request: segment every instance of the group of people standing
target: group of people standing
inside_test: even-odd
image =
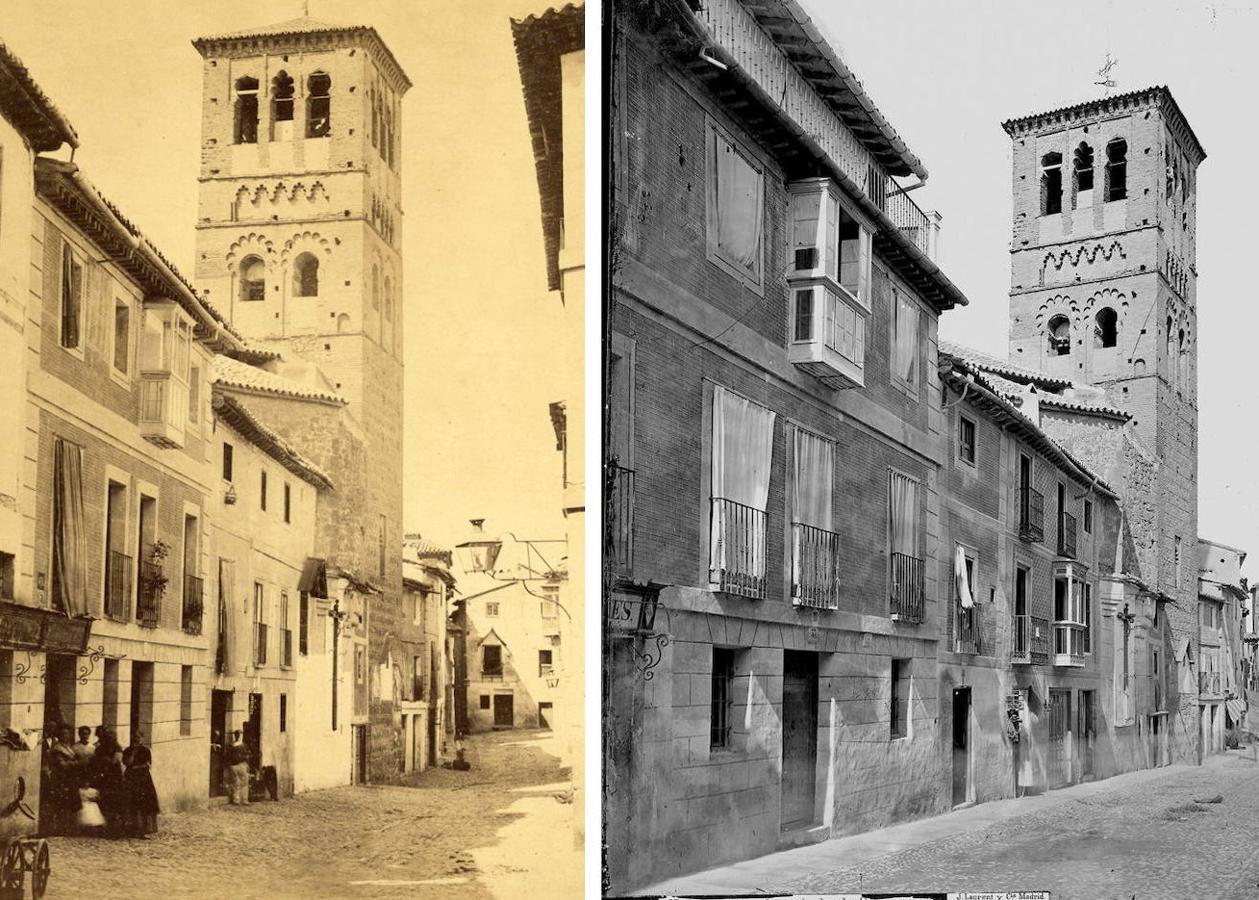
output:
[[[151,776],[152,754],[139,731],[134,735],[132,744],[123,750],[112,727],[99,726],[95,729],[96,743],[89,742],[93,732],[88,726],[79,726],[77,742],[69,724],[55,727],[44,746],[42,803],[44,807],[45,834],[103,833],[112,837],[143,837],[157,832],[158,798]]]

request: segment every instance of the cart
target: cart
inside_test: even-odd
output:
[[[37,900],[45,895],[51,868],[48,842],[40,837],[11,834],[0,836],[0,900],[19,900],[24,897],[25,873],[31,872],[31,896]],[[36,818],[30,806],[24,801],[25,780],[19,776],[16,781],[14,798],[4,809],[0,809],[0,820],[19,813],[32,820]]]

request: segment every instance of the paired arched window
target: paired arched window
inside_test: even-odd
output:
[[[1096,346],[1103,348],[1115,347],[1117,343],[1117,313],[1113,308],[1103,307],[1095,316],[1095,328]]]
[[[311,139],[326,136],[330,133],[330,99],[331,79],[327,73],[317,71],[309,76],[307,83],[307,121],[306,136]]]
[[[294,80],[282,69],[272,80],[271,90],[272,110],[272,139],[279,139],[274,126],[281,122],[291,122],[294,117]],[[287,135],[291,138],[291,132]]]
[[[1121,138],[1115,138],[1108,143],[1106,149],[1106,170],[1105,201],[1110,201],[1126,199],[1127,195],[1126,182],[1126,165],[1127,145],[1125,140]]]
[[[248,76],[237,79],[234,122],[234,142],[238,144],[250,144],[257,143],[258,120],[258,91],[259,83],[257,79]]]
[[[1087,143],[1081,142],[1074,152],[1073,159],[1073,171],[1075,202],[1075,208],[1091,207],[1092,203],[1092,195],[1094,183],[1094,154],[1092,149]]]
[[[1044,154],[1041,160],[1041,215],[1060,214],[1062,206],[1062,154],[1055,152]]]
[[[1070,323],[1067,316],[1059,314],[1050,319],[1048,325],[1049,355],[1069,355],[1071,346]]]
[[[295,297],[313,297],[318,295],[319,289],[319,261],[314,255],[308,252],[304,252],[298,255],[294,263],[293,278],[294,278],[293,291]]]
[[[245,301],[260,301],[265,299],[266,279],[266,266],[262,259],[256,256],[249,256],[242,261],[240,267],[240,300]]]

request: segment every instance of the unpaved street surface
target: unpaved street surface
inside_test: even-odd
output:
[[[566,803],[567,775],[552,752],[554,741],[549,732],[511,731],[470,737],[467,747],[470,772],[434,769],[414,777],[411,786],[357,786],[313,792],[290,799],[235,808],[218,801],[202,811],[161,816],[159,833],[149,839],[119,840],[65,837],[51,838],[53,868],[47,896],[51,898],[230,898],[395,898],[400,897],[499,898],[529,896],[537,883],[549,886],[543,896],[562,898],[581,896],[580,795]]]

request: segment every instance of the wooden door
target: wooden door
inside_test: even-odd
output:
[[[1049,771],[1048,786],[1052,788],[1059,787],[1070,782],[1070,760],[1071,750],[1068,739],[1071,721],[1071,692],[1066,690],[1049,690]]]
[[[513,694],[495,694],[493,700],[494,728],[511,728],[514,723],[514,711]]]
[[[783,830],[813,823],[816,779],[817,713],[817,654],[807,652],[785,651],[782,714],[782,782],[781,821]]]
[[[952,789],[952,804],[956,805],[966,802],[968,798],[969,778],[969,717],[971,705],[971,689],[967,687],[953,689],[952,713],[953,717]]]

